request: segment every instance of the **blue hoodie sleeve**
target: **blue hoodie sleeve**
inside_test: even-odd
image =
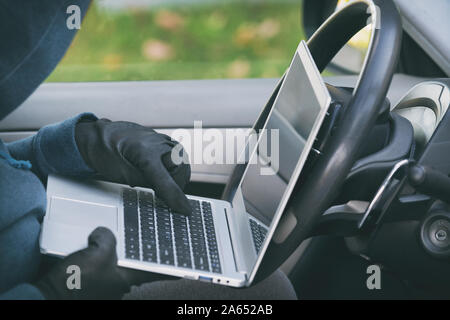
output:
[[[35,287],[29,284],[21,284],[1,294],[0,295],[0,300],[45,300],[45,298],[39,290]]]
[[[69,119],[62,122],[46,126],[40,129],[36,135],[17,141],[7,144],[8,150],[12,157],[18,160],[23,160],[30,161],[32,165],[31,170],[44,182],[49,174],[60,174],[74,176],[89,176],[95,173],[84,161],[78,149],[75,139],[75,126],[80,120],[87,121],[93,121],[98,120],[96,116],[90,113],[84,113]]]

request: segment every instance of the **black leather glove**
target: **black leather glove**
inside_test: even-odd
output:
[[[92,232],[88,239],[88,247],[72,254],[55,264],[47,274],[34,285],[42,292],[46,299],[79,299],[83,300],[98,299],[119,299],[130,290],[131,286],[147,282],[165,279],[173,279],[175,278],[162,275],[123,268],[117,266],[116,241],[112,232],[108,229],[103,227],[99,227]],[[80,289],[73,288],[69,289],[67,285],[68,279],[72,274],[66,272],[69,266],[78,266],[80,270]]]
[[[181,164],[175,165],[171,159],[172,149],[179,144],[166,135],[158,133],[153,130],[134,123],[121,121],[115,122],[105,119],[95,121],[81,122],[76,125],[75,133],[76,143],[83,158],[87,164],[104,178],[114,182],[137,186],[152,188],[161,199],[176,212],[187,215],[192,211],[187,199],[182,190],[190,179],[190,167],[186,153],[180,146],[176,148],[180,150],[178,155],[184,159]]]

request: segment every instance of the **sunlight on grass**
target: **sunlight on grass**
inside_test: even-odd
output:
[[[115,11],[100,10],[94,3],[91,7],[82,26],[63,60],[47,81],[109,81],[189,79],[240,78],[260,78],[281,76],[287,67],[298,42],[305,37],[301,25],[300,3],[294,2],[245,3],[233,2],[220,4],[160,7],[151,9],[130,9]]]

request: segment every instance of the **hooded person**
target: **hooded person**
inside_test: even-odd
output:
[[[19,141],[4,144],[0,139],[0,297],[6,299],[25,298],[29,299],[100,298],[119,298],[134,285],[153,278],[153,274],[128,270],[117,267],[114,234],[105,228],[98,228],[90,235],[87,248],[68,257],[57,263],[42,277],[38,277],[42,257],[39,252],[38,240],[41,222],[45,213],[46,205],[45,183],[49,174],[59,174],[77,177],[100,177],[115,182],[136,186],[151,187],[176,212],[186,215],[190,213],[190,206],[182,190],[190,179],[190,167],[187,160],[176,166],[171,160],[171,151],[178,144],[165,135],[159,134],[153,130],[130,122],[112,122],[106,119],[98,119],[93,113],[83,113],[65,121],[41,128],[35,135]],[[66,27],[67,9],[74,2],[58,0],[24,1],[0,0],[0,121],[22,104],[48,76],[64,55],[76,32]],[[68,290],[66,285],[67,269],[71,265],[79,265],[83,274],[83,290]],[[91,2],[87,0],[76,1],[83,18]]]
[[[112,232],[105,228],[98,228],[89,235],[87,248],[72,254],[47,268],[39,251],[39,237],[42,221],[46,208],[46,196],[45,185],[49,173],[76,177],[97,178],[135,186],[149,187],[177,213],[189,215],[191,210],[189,203],[182,190],[190,178],[190,168],[186,153],[179,147],[175,149],[183,161],[178,158],[175,165],[171,158],[172,151],[178,144],[167,136],[157,133],[153,130],[130,122],[112,122],[106,119],[98,119],[93,113],[83,113],[63,122],[43,127],[36,134],[25,139],[9,143],[0,142],[0,299],[119,299],[133,286],[147,282],[146,286],[135,287],[133,294],[124,298],[180,299],[296,299],[295,293],[289,281],[283,273],[278,271],[262,282],[250,288],[241,290],[187,280],[168,281],[166,276],[117,267],[116,241]],[[63,57],[77,30],[67,28],[67,8],[75,2],[63,0],[43,0],[37,1],[15,0],[0,0],[0,121],[23,103],[49,75]],[[81,290],[70,290],[67,285],[68,276],[67,269],[75,265],[79,267],[81,274]],[[90,0],[76,0],[83,18],[90,5]]]

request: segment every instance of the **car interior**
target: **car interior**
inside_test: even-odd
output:
[[[287,275],[299,299],[389,299],[450,298],[450,112],[450,70],[449,41],[450,24],[444,15],[450,4],[444,0],[437,1],[434,9],[427,7],[425,1],[384,1],[354,0],[343,5],[341,0],[302,0],[301,5],[302,21],[308,46],[333,98],[330,118],[323,130],[317,159],[312,157],[302,173],[257,275],[256,282],[261,281],[278,269]],[[28,137],[45,125],[58,122],[85,111],[90,111],[103,118],[132,121],[169,135],[179,128],[188,129],[193,138],[194,122],[201,119],[203,129],[235,130],[237,138],[244,138],[275,92],[280,78],[270,78],[77,82],[45,82],[22,105],[0,122],[0,139],[8,142]],[[186,194],[222,199],[233,191],[228,188],[243,173],[233,164],[191,164],[191,180],[185,190]],[[352,49],[348,44],[349,39],[366,26],[369,17],[372,24],[370,40],[363,60],[351,59]],[[368,269],[372,264],[381,268],[381,290],[368,290]]]

